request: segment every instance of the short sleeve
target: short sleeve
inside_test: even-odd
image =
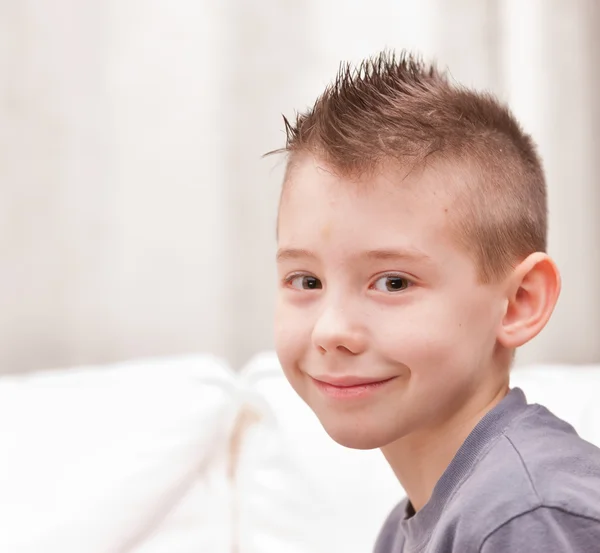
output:
[[[485,540],[480,549],[480,553],[502,553],[513,552],[544,553],[600,553],[600,520],[594,518],[568,512],[556,508],[540,507],[514,518],[501,526],[489,535]]]

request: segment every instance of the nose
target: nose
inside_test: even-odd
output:
[[[322,312],[313,329],[312,337],[313,343],[319,352],[323,354],[336,352],[351,355],[358,355],[364,352],[367,346],[367,342],[364,330],[360,328],[357,320],[353,319],[349,312],[342,308],[330,306]]]

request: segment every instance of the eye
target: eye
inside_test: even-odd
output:
[[[293,288],[299,290],[308,290],[321,289],[322,285],[321,281],[315,277],[306,275],[294,275],[286,280],[287,284]]]
[[[399,292],[404,290],[410,286],[411,282],[407,278],[400,275],[386,275],[376,280],[372,287],[377,290],[385,292]]]

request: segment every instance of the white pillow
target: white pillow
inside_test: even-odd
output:
[[[584,439],[600,447],[600,402],[598,398],[600,391],[600,365],[532,365],[523,367],[516,367],[511,374],[511,386],[522,388],[526,395],[529,403],[538,403],[543,405],[556,415],[572,425]]]
[[[251,408],[247,411],[248,425],[241,438],[236,475],[237,535],[239,553],[364,553],[372,550],[377,535],[385,519],[395,504],[403,498],[404,492],[379,450],[361,451],[344,448],[333,441],[325,432],[313,413],[298,397],[286,380],[274,352],[256,356],[241,373],[242,385]]]
[[[196,553],[229,553],[231,549],[231,492],[227,472],[228,440],[237,411],[235,378],[222,362],[211,356],[199,356],[141,361],[102,367],[90,367],[0,378],[0,551],[14,553]]]

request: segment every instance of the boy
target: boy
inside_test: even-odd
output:
[[[543,170],[531,138],[523,132],[509,111],[491,96],[455,86],[441,72],[404,53],[400,58],[384,53],[353,70],[344,68],[311,109],[286,124],[288,163],[280,202],[277,258],[279,285],[276,319],[276,346],[283,369],[293,388],[314,411],[330,436],[344,446],[361,449],[380,448],[409,496],[389,515],[375,546],[376,553],[424,552],[495,553],[600,551],[600,450],[580,439],[572,428],[540,406],[528,405],[522,391],[509,388],[509,372],[515,350],[536,336],[549,320],[561,289],[558,270],[546,251],[546,191]]]

